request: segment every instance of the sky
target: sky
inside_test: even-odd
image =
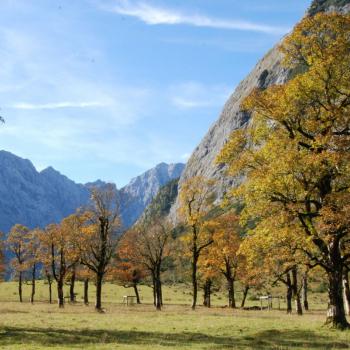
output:
[[[303,15],[310,4],[309,0],[86,0],[0,0],[0,114],[7,122],[0,126],[0,148],[32,161],[38,171],[51,166],[75,181],[83,183],[100,179],[115,182],[119,188],[136,176],[162,162],[185,162],[211,126],[218,118],[225,102],[234,89],[269,49],[288,32]]]

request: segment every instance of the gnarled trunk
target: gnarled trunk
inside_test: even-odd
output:
[[[343,281],[344,299],[344,304],[345,310],[347,315],[350,316],[350,291],[349,280],[348,271],[344,271],[343,274]]]
[[[346,319],[344,305],[343,293],[342,286],[343,281],[342,278],[342,269],[340,268],[334,271],[330,271],[328,274],[329,284],[328,294],[329,298],[329,303],[328,307],[326,324],[330,324],[334,328],[344,329],[350,327]]]
[[[343,265],[342,261],[340,245],[340,241],[338,237],[334,237],[336,238],[330,242],[328,246],[330,267],[327,272],[328,274],[329,289],[328,287],[329,303],[326,324],[328,324],[335,328],[344,329],[350,327],[346,319],[345,311],[344,307],[343,290]]]

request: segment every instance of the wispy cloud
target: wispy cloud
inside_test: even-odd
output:
[[[117,4],[106,9],[109,11],[126,16],[134,17],[150,25],[180,25],[180,24],[218,29],[249,31],[259,32],[273,34],[284,34],[288,32],[289,28],[278,27],[256,23],[248,21],[229,19],[216,18],[200,14],[187,14],[173,9],[157,7],[144,2],[131,3],[129,0],[117,0]]]
[[[106,105],[105,103],[99,102],[58,102],[54,103],[37,104],[27,103],[18,103],[8,106],[8,107],[21,110],[49,110],[53,109],[74,108],[82,108],[101,107],[105,107]]]

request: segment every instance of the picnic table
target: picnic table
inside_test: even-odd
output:
[[[125,295],[127,296],[123,296],[123,303],[127,306],[133,305],[136,304],[137,299],[136,296],[132,295]]]

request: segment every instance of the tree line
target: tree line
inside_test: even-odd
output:
[[[350,16],[328,13],[305,18],[283,42],[280,47],[282,68],[290,74],[287,82],[253,90],[249,96],[241,101],[243,109],[252,116],[244,128],[234,131],[225,144],[216,162],[226,167],[228,176],[239,184],[228,191],[224,199],[218,202],[213,181],[200,176],[192,177],[180,185],[178,215],[182,224],[174,226],[162,208],[152,206],[132,228],[119,235],[120,223],[117,200],[112,190],[95,189],[92,193],[92,207],[68,217],[59,224],[50,225],[44,230],[31,230],[19,225],[13,227],[6,242],[14,257],[11,263],[17,274],[21,299],[22,271],[30,271],[32,278],[32,302],[35,294],[35,278],[39,264],[47,279],[50,290],[52,281],[56,281],[60,308],[64,303],[63,287],[65,279],[70,278],[72,290],[76,278],[83,279],[87,291],[89,278],[96,284],[96,310],[102,310],[101,297],[103,280],[116,280],[127,287],[132,287],[140,303],[138,284],[147,281],[153,289],[154,306],[160,311],[163,305],[163,275],[171,270],[176,281],[190,281],[192,288],[192,309],[196,309],[199,288],[203,289],[203,305],[210,307],[212,290],[226,281],[228,306],[236,308],[235,284],[238,279],[244,288],[242,308],[250,289],[267,288],[278,283],[285,285],[287,305],[287,312],[291,313],[293,299],[299,316],[309,307],[307,296],[309,276],[322,275],[328,282],[328,300],[327,323],[342,329],[350,327],[345,316],[350,303],[349,275],[350,265],[350,235],[349,231],[350,183]]]

